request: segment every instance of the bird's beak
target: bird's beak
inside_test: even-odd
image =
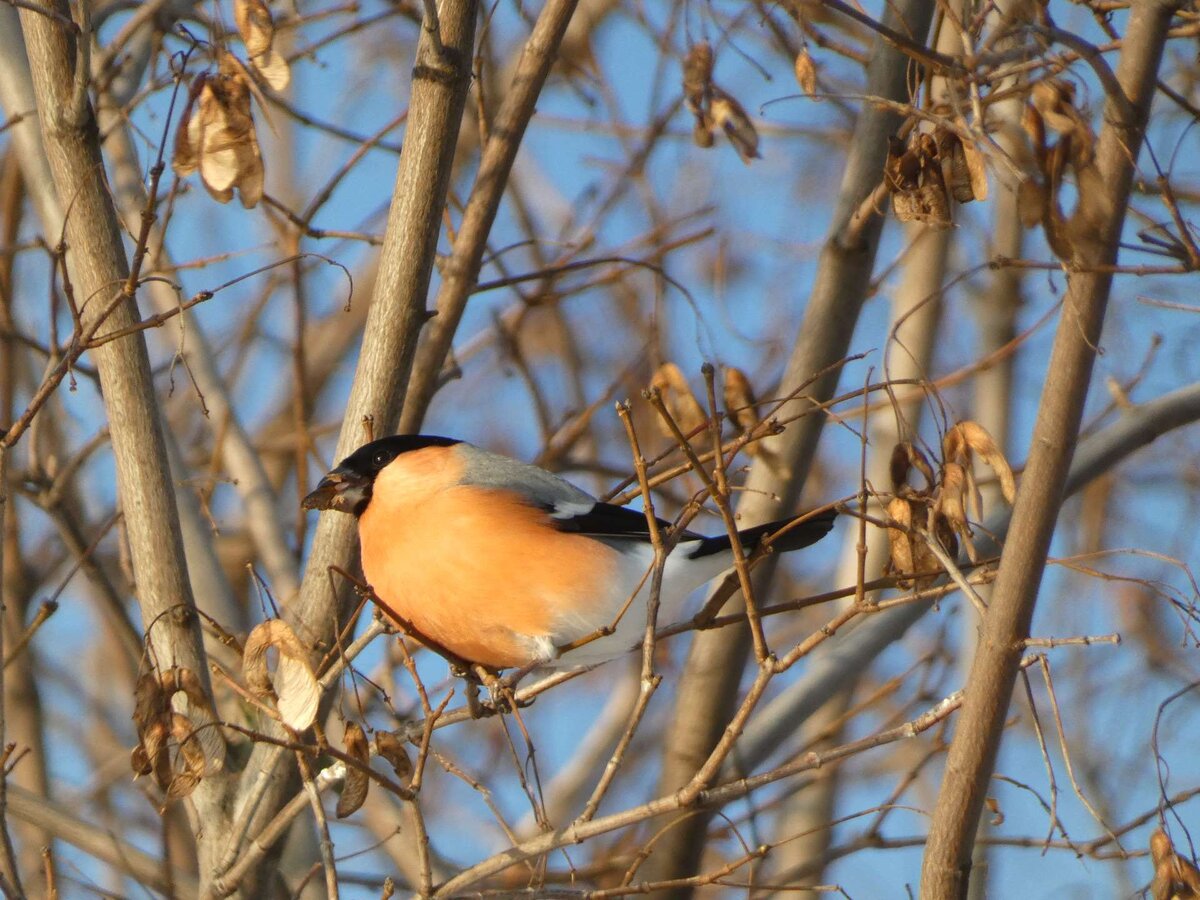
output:
[[[303,509],[332,510],[358,514],[370,499],[370,481],[359,474],[340,467],[331,471],[320,481],[315,489],[304,498],[301,504]]]

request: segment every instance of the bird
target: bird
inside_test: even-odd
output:
[[[496,670],[531,667],[572,668],[602,662],[640,646],[646,628],[646,611],[655,556],[648,519],[643,511],[603,502],[551,472],[455,439],[430,435],[399,435],[371,441],[340,461],[301,502],[305,510],[332,510],[357,516],[363,574],[383,611],[422,638],[463,661]],[[689,594],[735,565],[730,535],[709,537],[685,530],[665,562],[660,589],[659,623],[677,622]],[[740,543],[748,554],[770,535],[773,551],[791,551],[811,545],[830,532],[836,513],[826,511],[739,530]],[[563,648],[598,633],[602,636],[563,652]]]

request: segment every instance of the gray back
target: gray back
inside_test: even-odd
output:
[[[561,478],[540,468],[463,443],[459,449],[467,461],[467,466],[463,479],[464,483],[513,491],[524,495],[535,505],[555,510],[562,514],[571,515],[589,511],[595,503],[595,498]]]

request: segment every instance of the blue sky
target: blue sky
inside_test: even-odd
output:
[[[628,279],[630,296],[621,308],[607,288],[594,288],[564,301],[561,312],[587,351],[582,383],[587,402],[601,396],[616,374],[646,355],[646,342],[696,378],[702,361],[740,366],[761,386],[777,378],[800,321],[843,167],[843,151],[822,131],[848,122],[839,105],[800,97],[787,60],[763,50],[759,22],[749,16],[734,44],[719,49],[716,77],[763,125],[762,159],[746,167],[721,139],[710,151],[693,146],[687,113],[678,112],[640,179],[596,229],[590,256],[607,256],[654,225],[650,204],[665,218],[695,215],[677,234],[713,227],[713,236],[668,256],[664,269],[688,289],[688,297],[644,274]],[[526,137],[517,171],[546,242],[579,242],[596,194],[609,189],[627,148],[603,132],[615,114],[634,137],[678,96],[678,58],[665,61],[656,85],[656,49],[633,16],[618,13],[597,34],[593,49],[606,89],[551,84]],[[1050,652],[1069,743],[1109,749],[1116,761],[1100,776],[1110,795],[1114,824],[1153,805],[1159,788],[1150,743],[1158,704],[1181,683],[1179,673],[1148,673],[1140,647],[1061,648]],[[1200,316],[1148,305],[1144,300],[1193,301],[1196,278],[1117,278],[1088,408],[1094,412],[1110,403],[1104,380],[1126,381],[1161,340],[1132,401],[1146,400],[1200,377],[1200,358],[1194,352]],[[391,119],[406,103],[408,22],[381,23],[356,47],[340,41],[294,66],[296,103],[312,115],[368,135]],[[1197,441],[1193,433],[1169,436],[1122,467],[1112,501],[1111,547],[1148,547],[1186,562],[1196,560],[1194,495],[1180,486]],[[425,428],[530,458],[540,449],[535,417],[521,378],[489,339],[437,397]],[[185,296],[279,257],[264,213],[213,204],[193,178],[179,203],[169,245],[178,260],[230,257],[182,276]],[[995,896],[1121,896],[1104,864],[1035,848],[1003,850],[994,863]],[[527,714],[545,779],[568,757],[625,664],[619,662],[543,698]],[[284,282],[257,314],[261,340],[238,383],[239,404],[248,423],[272,411],[289,388],[288,342],[294,330],[293,298]],[[1044,583],[1035,633],[1059,635],[1121,631],[1127,625],[1107,583],[1052,567]],[[301,209],[331,171],[350,157],[354,146],[297,129],[276,113],[277,139],[259,119],[270,192],[288,193],[276,180],[283,153],[290,157]],[[381,230],[395,171],[395,155],[381,151],[367,155],[332,196],[316,227]],[[918,877],[920,848],[857,853],[835,866],[832,875],[855,897],[901,896]],[[933,372],[946,373],[975,358],[974,302],[986,302],[987,272],[980,272],[949,291]],[[1054,326],[1033,335],[1017,359],[1010,458],[1024,459]],[[1171,792],[1197,783],[1195,698],[1178,699],[1164,720]],[[1180,184],[1195,184],[1197,134],[1160,102],[1148,140]],[[893,274],[868,302],[851,349],[869,355],[846,369],[842,385],[857,386],[882,360]],[[195,313],[216,345],[227,343],[268,282],[264,276],[220,293]],[[1047,792],[1045,769],[1030,734],[1021,686],[1013,710],[1023,723],[1003,748],[997,771]],[[71,614],[55,616],[38,637],[39,647],[88,647],[95,629],[78,578],[64,597]],[[958,632],[952,601],[881,658],[880,672],[895,674],[933,643]],[[886,747],[848,765],[854,777],[838,807],[842,815],[877,804],[897,776],[876,766]],[[1085,840],[1100,831],[1068,786],[1043,688],[1035,684],[1038,709],[1049,732],[1063,819],[1071,836]],[[960,208],[951,273],[978,263],[988,239],[991,203]],[[859,447],[852,434],[830,428],[822,446],[829,489],[836,495],[853,491]],[[996,786],[1005,819],[1001,834],[1028,836],[1046,833],[1046,813],[1020,788]],[[517,298],[508,290],[473,297],[455,346],[471,346]],[[315,261],[309,284],[309,317],[332,313],[346,302],[342,272]],[[1063,274],[1033,270],[1026,280],[1022,324],[1035,322],[1063,296]],[[1100,562],[1110,572],[1162,579],[1188,597],[1192,591],[1179,571],[1157,559],[1120,554]],[[543,354],[532,362],[557,419],[575,406],[558,360]],[[64,401],[76,438],[98,428],[95,391],[83,380]],[[460,727],[447,745],[466,763],[487,770],[496,745]],[[469,839],[448,820],[434,841],[460,840],[462,861],[499,846],[493,831],[481,826]],[[852,66],[814,48],[825,86],[854,92],[859,76]],[[354,244],[310,240],[304,245],[358,271],[375,250]],[[435,784],[471,824],[488,815],[473,791],[442,777]],[[628,468],[614,415],[603,410],[597,424],[603,462]],[[514,820],[527,808],[507,760],[498,761],[497,800]],[[319,422],[334,421],[348,389],[354,360],[350,358],[315,413]],[[1056,24],[1098,41],[1096,29],[1079,6],[1055,2]],[[827,586],[838,554],[803,554],[804,583]],[[621,781],[610,805],[646,796],[654,763]],[[718,43],[720,33],[711,6],[687,7],[687,28]],[[63,783],[87,782],[89,763],[66,752],[54,762]],[[875,269],[879,271],[903,249],[903,231],[889,219]],[[498,45],[506,45],[518,28],[511,4],[498,5],[492,27]],[[233,488],[220,486],[213,497],[216,521],[237,522]],[[507,247],[518,235],[511,205],[503,206],[492,246]],[[134,119],[157,136],[165,107],[160,96]],[[889,835],[919,835],[923,819],[898,812]],[[1072,75],[1093,111],[1101,97],[1089,70]],[[503,257],[511,272],[531,268],[531,254],[518,247]],[[1028,233],[1027,257],[1052,260],[1039,231]],[[947,393],[954,415],[970,414],[968,389]],[[1157,221],[1167,217],[1159,201],[1142,196],[1134,205]],[[183,372],[175,371],[176,403],[195,403]],[[709,277],[722,245],[730,274],[722,285]],[[1150,878],[1147,861],[1126,866],[1133,888]],[[337,827],[339,852],[356,846],[352,825]],[[169,359],[170,328],[153,345],[159,363]],[[1076,545],[1064,527],[1052,551],[1066,556]],[[347,865],[349,871],[375,871],[378,861],[367,856]],[[684,28],[678,22],[670,38],[677,54],[685,44]],[[89,469],[100,479],[112,462],[102,454]],[[641,12],[660,26],[669,13],[654,6]],[[72,699],[49,687],[53,707],[70,707]],[[924,792],[903,801],[929,809],[933,796]],[[1126,846],[1145,847],[1146,828],[1131,834]],[[598,492],[605,481],[578,474],[580,484]],[[665,714],[667,695],[656,698],[652,716]],[[1078,515],[1078,500],[1065,506],[1064,523]],[[43,264],[26,257],[21,269],[26,276]],[[1140,223],[1130,219],[1126,238],[1134,242]],[[563,230],[563,216],[575,211],[573,227]],[[360,283],[352,302],[369,300]],[[1130,253],[1127,262],[1159,262]],[[477,728],[494,737],[496,722]]]

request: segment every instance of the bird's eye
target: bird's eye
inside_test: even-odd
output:
[[[384,450],[380,450],[375,453],[372,459],[373,465],[378,468],[381,468],[387,465],[393,458],[391,452]]]

